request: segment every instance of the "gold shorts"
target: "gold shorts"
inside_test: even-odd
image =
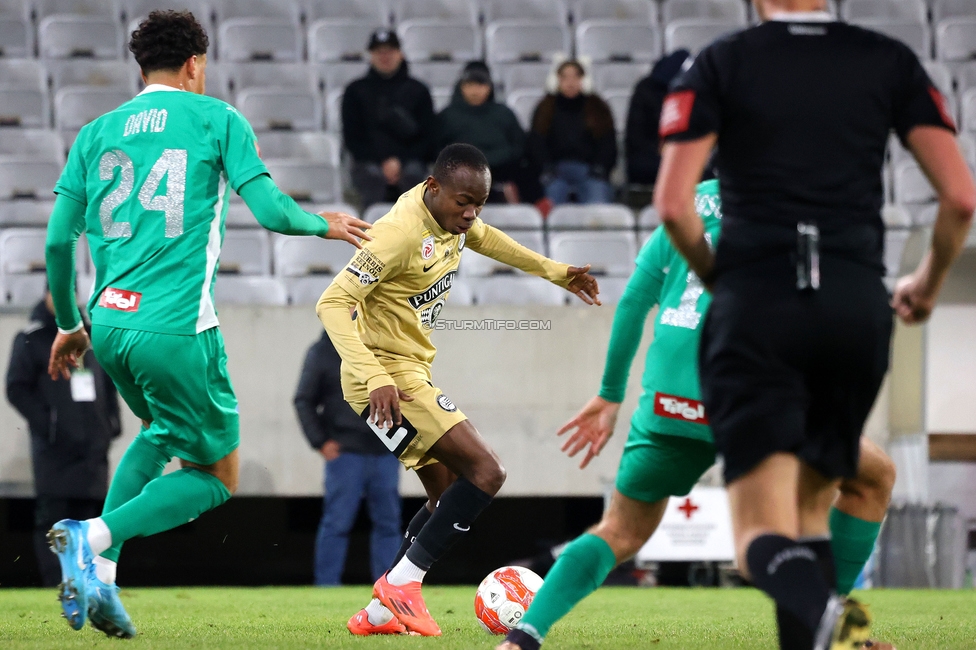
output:
[[[367,421],[368,425],[407,469],[415,469],[438,462],[427,454],[430,448],[450,429],[467,418],[442,391],[432,385],[426,373],[415,371],[391,373],[397,386],[404,392],[413,397],[413,401],[400,401],[402,421],[400,426],[394,425],[392,429],[381,429]],[[341,383],[345,401],[366,420],[369,415],[369,395],[366,386],[346,372],[346,364],[342,363]]]

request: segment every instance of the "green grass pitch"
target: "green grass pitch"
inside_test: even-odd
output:
[[[462,650],[492,649],[499,638],[486,635],[473,616],[474,587],[425,587],[428,606],[445,633],[442,638],[388,637],[354,638],[346,632],[345,621],[368,601],[370,590],[365,587],[328,588],[188,588],[123,590],[123,599],[140,633],[133,641],[110,640],[89,627],[74,633],[61,618],[54,590],[0,590],[0,647],[7,649],[48,648],[157,648],[161,649],[326,648],[330,649],[419,648]],[[775,649],[771,604],[755,590],[605,588],[583,602],[551,631],[545,647],[551,649],[617,650],[623,648],[670,649]],[[973,650],[976,646],[976,591],[874,591],[862,594],[877,616],[877,636],[895,643],[900,650]]]

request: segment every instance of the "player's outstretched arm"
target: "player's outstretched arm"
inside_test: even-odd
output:
[[[576,416],[561,427],[557,433],[558,437],[572,431],[571,435],[565,441],[561,449],[570,457],[574,457],[582,450],[586,450],[580,465],[581,469],[585,468],[593,458],[600,453],[613,433],[621,404],[608,401],[598,396],[591,399]]]
[[[49,289],[52,295],[59,332],[52,346],[48,371],[53,379],[70,378],[70,368],[77,367],[81,358],[90,346],[89,338],[84,328],[75,297],[75,256],[77,241],[85,227],[85,204],[58,193],[48,227],[45,254]]]
[[[584,302],[589,305],[603,305],[598,297],[599,291],[598,283],[595,277],[589,274],[591,266],[588,264],[583,267],[570,266],[567,270],[567,275],[569,282],[565,289],[578,296]]]

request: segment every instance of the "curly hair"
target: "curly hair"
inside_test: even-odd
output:
[[[190,11],[152,11],[133,33],[128,46],[145,75],[158,70],[177,70],[192,56],[205,54],[209,44],[209,39],[203,27]]]
[[[455,172],[463,168],[469,169],[477,172],[490,171],[488,161],[480,150],[472,145],[461,143],[455,143],[445,147],[439,154],[433,166],[432,176],[440,182],[449,182]]]

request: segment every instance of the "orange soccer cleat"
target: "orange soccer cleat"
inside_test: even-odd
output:
[[[366,610],[362,609],[347,622],[347,629],[354,635],[364,636],[375,635],[400,635],[408,633],[406,628],[395,617],[383,625],[375,625],[369,622]]]
[[[424,602],[421,592],[421,582],[413,582],[400,586],[390,585],[385,574],[374,584],[373,595],[396,616],[403,625],[409,630],[423,636],[441,636],[441,630],[430,614]]]

